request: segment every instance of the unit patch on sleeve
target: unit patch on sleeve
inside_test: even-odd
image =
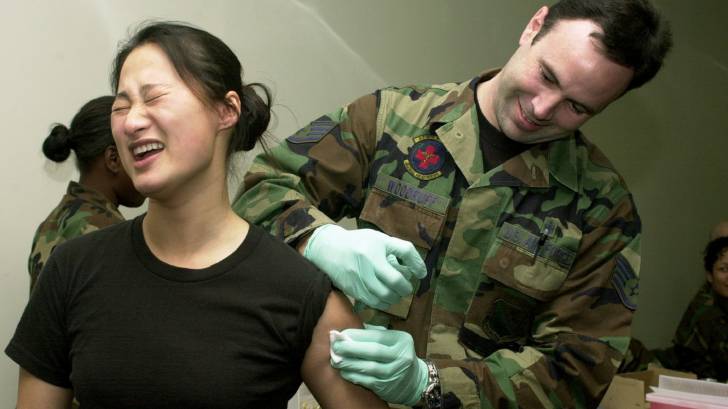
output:
[[[447,154],[441,141],[435,136],[422,135],[414,138],[415,143],[409,150],[408,158],[404,162],[405,168],[415,177],[421,180],[432,180],[442,175],[441,168],[443,167]]]

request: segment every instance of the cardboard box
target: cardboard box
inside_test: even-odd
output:
[[[645,398],[646,394],[651,392],[650,386],[658,386],[660,375],[665,375],[691,379],[697,379],[695,374],[671,370],[651,365],[646,371],[623,373],[615,376],[600,404],[598,409],[646,409],[651,408]]]

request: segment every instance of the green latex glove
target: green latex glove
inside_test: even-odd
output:
[[[428,371],[426,363],[416,356],[412,337],[406,332],[382,329],[349,329],[342,331],[343,338],[331,342],[331,350],[338,358],[336,363],[332,358],[331,365],[339,370],[342,377],[348,381],[370,389],[382,399],[388,402],[412,406],[419,401],[428,381]]]
[[[424,262],[412,243],[369,229],[347,230],[337,225],[328,224],[314,230],[305,247],[304,256],[325,272],[337,288],[346,294],[374,308],[385,309],[396,303],[404,296],[411,294],[413,290],[410,280],[412,276],[420,279],[426,277],[426,268]]]

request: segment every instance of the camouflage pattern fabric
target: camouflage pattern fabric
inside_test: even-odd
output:
[[[709,283],[706,283],[698,292],[687,308],[677,329],[673,342],[673,349],[678,369],[695,373],[701,378],[712,378],[723,382],[728,381],[728,300],[716,294]]]
[[[654,351],[647,348],[639,339],[632,337],[622,362],[616,373],[621,373],[636,372],[648,370],[650,366],[662,367],[666,366],[658,358],[656,354],[663,352],[659,350]]]
[[[439,369],[446,407],[483,408],[595,408],[611,380],[629,344],[631,322],[637,299],[641,225],[629,191],[604,154],[578,132],[561,140],[537,145],[484,174],[474,95],[475,85],[495,74],[491,71],[469,82],[381,89],[311,123],[266,154],[258,155],[244,180],[244,188],[232,206],[241,216],[268,229],[274,235],[292,244],[318,227],[346,216],[355,218],[360,228],[373,228],[414,243],[426,262],[429,275],[418,283],[416,294],[385,312],[357,306],[364,321],[412,333],[418,356],[432,359]]]
[[[61,243],[72,238],[83,235],[98,229],[123,221],[123,217],[115,205],[108,200],[103,194],[72,181],[68,186],[67,191],[58,205],[40,225],[36,231],[33,239],[31,251],[28,261],[28,269],[31,279],[31,291],[44,265],[54,248]]]

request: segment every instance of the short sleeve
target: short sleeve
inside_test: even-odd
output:
[[[67,286],[58,267],[56,250],[51,256],[41,273],[37,284],[24,311],[14,334],[5,350],[6,354],[21,367],[40,379],[51,384],[65,388],[72,388],[70,380],[71,366],[69,356],[69,345],[65,320],[66,302],[65,297]]]
[[[303,300],[298,320],[299,324],[297,337],[298,341],[298,350],[302,359],[311,342],[314,329],[325,308],[328,296],[332,288],[330,280],[324,273],[312,266],[315,273],[313,279],[309,281],[309,285],[302,300]]]

